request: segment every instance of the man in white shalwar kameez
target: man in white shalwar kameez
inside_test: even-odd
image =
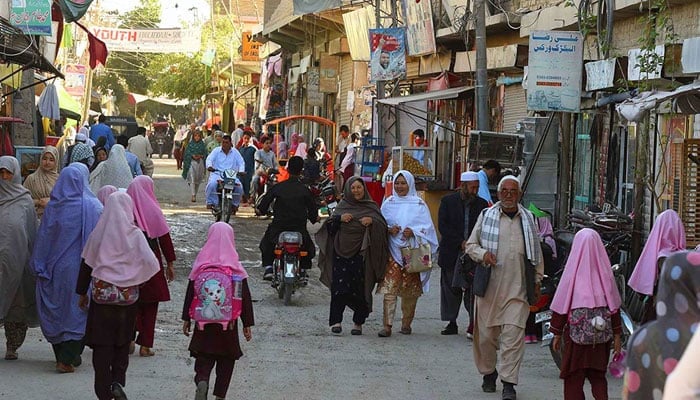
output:
[[[475,297],[476,316],[473,351],[477,368],[483,376],[483,392],[495,392],[499,372],[503,386],[502,400],[516,400],[516,394],[514,386],[518,384],[518,376],[524,353],[524,338],[526,322],[529,314],[528,298],[532,299],[535,295],[535,284],[539,284],[544,270],[543,260],[534,218],[530,212],[518,204],[521,194],[520,184],[517,178],[506,175],[498,185],[498,203],[482,212],[466,244],[465,252],[474,260],[490,268],[491,272],[490,278],[484,297]],[[497,352],[500,348],[501,357],[500,367],[496,371]]]

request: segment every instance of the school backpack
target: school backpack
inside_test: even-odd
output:
[[[229,323],[234,321],[240,316],[242,308],[242,280],[240,276],[235,275],[229,267],[212,265],[202,268],[193,279],[194,291],[194,297],[189,312],[190,318],[196,322],[201,331],[208,324],[220,324],[224,330],[228,329]]]
[[[574,343],[581,345],[590,345],[601,344],[609,342],[613,337],[611,318],[611,313],[607,307],[598,307],[593,309],[587,308],[578,308],[571,310],[568,318],[569,330],[569,335]]]
[[[98,304],[127,306],[133,304],[139,299],[139,286],[120,287],[106,281],[93,277],[92,278],[92,298],[94,302]]]

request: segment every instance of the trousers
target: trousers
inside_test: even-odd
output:
[[[358,325],[363,325],[370,312],[367,301],[360,297],[348,293],[344,294],[331,295],[330,309],[329,322],[329,326],[342,322],[344,310],[347,307],[354,311],[353,318],[353,322]]]
[[[153,347],[154,341],[155,326],[157,317],[159,302],[145,302],[143,303],[139,302],[137,308],[136,322],[135,329],[138,334],[135,339],[136,343],[142,346],[151,348]]]
[[[402,327],[409,329],[414,318],[418,297],[401,296],[402,323]],[[383,321],[384,325],[391,327],[394,321],[398,295],[386,294],[385,293],[383,303],[383,312],[384,310]]]
[[[195,385],[201,381],[209,382],[211,373],[215,366],[216,369],[216,378],[213,393],[215,397],[225,398],[232,376],[235,364],[235,360],[223,357],[217,357],[209,355],[199,355],[196,357],[194,366],[195,372]]]
[[[93,353],[92,360],[95,373],[94,387],[95,393],[99,400],[109,400],[113,399],[111,388],[112,383],[118,383],[126,387],[126,373],[129,362],[129,341],[124,344],[117,346],[93,346]]]
[[[564,379],[564,400],[585,400],[585,396],[583,388],[586,377],[591,384],[592,394],[595,400],[608,400],[608,389],[605,371],[587,368],[585,369],[581,369],[571,374]]]
[[[500,326],[489,327],[480,325],[477,317],[477,325],[474,330],[474,339],[473,350],[475,362],[480,374],[485,375],[492,373],[496,369],[497,359],[497,352],[500,346],[501,363],[500,361],[499,375],[502,381],[514,384],[518,384],[519,371],[522,361],[525,349],[524,340],[524,334],[525,330],[515,325],[507,324]]]

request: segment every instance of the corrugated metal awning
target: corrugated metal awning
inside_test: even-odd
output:
[[[458,87],[435,91],[421,93],[412,95],[397,97],[386,98],[377,100],[379,103],[391,105],[397,105],[410,102],[433,100],[453,99],[458,97],[462,93],[467,91],[474,90],[474,86],[464,86],[462,87]]]
[[[4,18],[0,17],[0,59],[6,63],[17,64],[27,67],[34,68],[44,72],[48,72],[63,79],[65,77],[56,69],[49,60],[45,58],[37,47],[36,42],[17,28],[13,26]]]

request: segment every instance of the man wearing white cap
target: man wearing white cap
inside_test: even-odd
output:
[[[441,269],[441,290],[440,305],[441,319],[449,324],[441,331],[441,335],[454,335],[458,333],[457,319],[462,301],[469,314],[469,327],[466,335],[471,338],[473,326],[473,313],[470,306],[472,304],[470,290],[466,290],[466,283],[455,267],[459,255],[464,251],[467,240],[482,210],[488,207],[486,200],[477,196],[479,189],[479,177],[477,173],[469,171],[461,174],[461,186],[458,192],[444,196],[441,200],[438,217],[438,227],[441,237],[439,248],[438,263]],[[454,274],[458,274],[456,282]]]
[[[529,306],[536,302],[536,285],[541,280],[544,270],[543,258],[534,217],[531,212],[518,203],[522,194],[519,179],[510,175],[502,178],[498,185],[498,202],[481,213],[464,249],[470,258],[488,268],[490,276],[482,297],[475,295],[474,359],[479,373],[483,375],[482,391],[495,392],[499,374],[503,385],[502,400],[516,400],[515,387],[518,383],[519,371],[524,353],[524,339],[526,322],[529,315]],[[501,357],[499,371],[495,370],[499,352]]]

